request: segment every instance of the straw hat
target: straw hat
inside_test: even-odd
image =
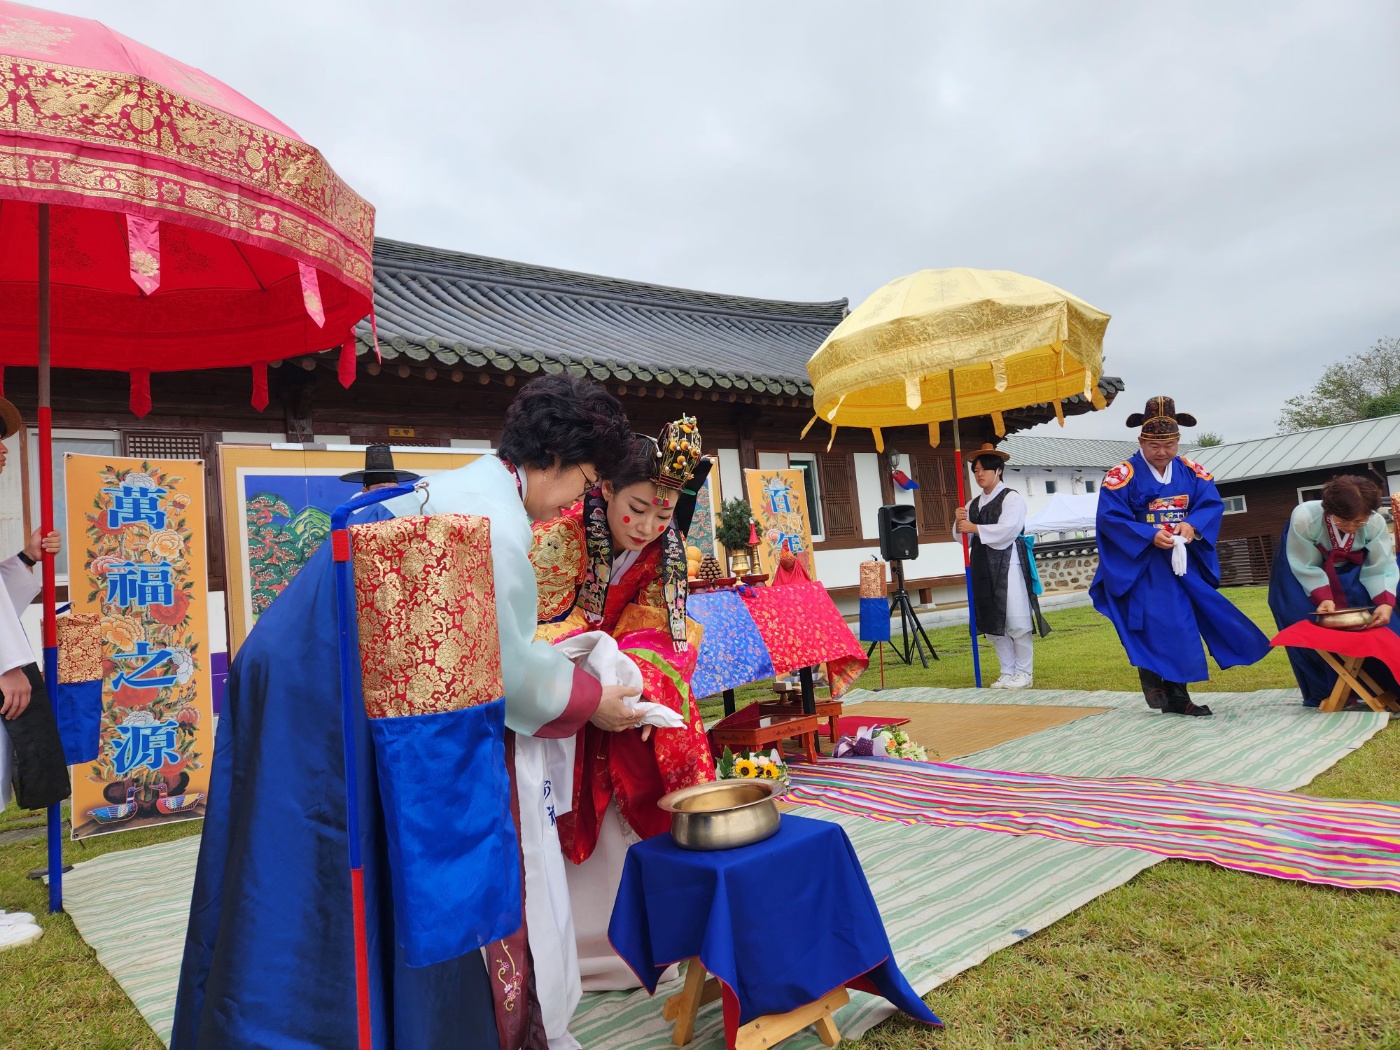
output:
[[[19,412],[13,404],[4,398],[0,398],[0,439],[7,439],[18,431],[22,425],[22,420]]]
[[[974,462],[979,459],[985,456],[990,456],[998,458],[1005,464],[1010,458],[1009,452],[1001,450],[989,443],[983,443],[981,447],[971,455],[970,459]]]

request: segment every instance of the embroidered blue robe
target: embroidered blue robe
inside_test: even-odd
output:
[[[1216,549],[1224,505],[1208,472],[1183,456],[1173,460],[1168,481],[1159,482],[1139,451],[1131,459],[1107,472],[1100,492],[1096,522],[1099,563],[1090,592],[1095,608],[1113,622],[1132,665],[1154,672],[1167,681],[1182,683],[1206,680],[1209,675],[1202,639],[1221,668],[1255,663],[1269,653],[1268,639],[1243,612],[1218,592],[1219,564]],[[1188,572],[1181,577],[1173,574],[1170,551],[1153,545],[1154,534],[1183,520],[1196,529],[1197,538],[1186,545]]]

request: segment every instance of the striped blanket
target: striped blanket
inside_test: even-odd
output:
[[[1131,847],[1167,857],[1195,860],[1273,877],[1354,889],[1400,890],[1400,803],[1323,799],[1225,784],[1130,777],[1084,778],[888,760],[828,760],[817,765],[791,764],[788,801],[878,820],[1043,836],[1086,845]]]

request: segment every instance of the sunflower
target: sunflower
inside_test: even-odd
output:
[[[735,760],[733,768],[734,776],[740,778],[755,778],[758,774],[758,769],[756,764],[751,758],[745,757],[740,757]]]
[[[781,772],[779,766],[769,763],[763,765],[761,776],[765,779],[778,780],[781,776]]]

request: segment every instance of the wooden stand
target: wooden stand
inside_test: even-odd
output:
[[[1364,657],[1339,656],[1322,649],[1315,650],[1338,675],[1338,680],[1330,695],[1320,704],[1320,710],[1328,713],[1340,711],[1350,699],[1353,693],[1374,710],[1379,712],[1400,711],[1400,704],[1395,696],[1383,690],[1370,675],[1363,670]]]
[[[818,1037],[828,1047],[836,1047],[842,1039],[831,1014],[849,1001],[847,989],[838,988],[816,1001],[784,1014],[759,1017],[738,1029],[734,1050],[764,1050],[810,1026],[815,1026]],[[722,997],[722,989],[718,980],[709,976],[698,956],[688,960],[683,990],[665,1001],[662,1012],[663,1020],[674,1021],[673,1042],[675,1046],[686,1046],[693,1038],[699,1008]]]
[[[755,722],[727,729],[718,724],[710,733],[713,744],[717,751],[727,746],[735,750],[759,750],[773,747],[789,737],[801,740],[808,761],[817,762],[819,753],[816,742],[819,730],[818,718],[813,715],[802,715],[797,717],[775,717],[768,726],[762,726]]]
[[[814,703],[814,713],[819,720],[826,719],[828,726],[828,735],[833,745],[837,739],[839,720],[844,709],[841,701],[819,700]],[[773,716],[792,717],[804,714],[800,704],[787,701],[760,701],[760,709],[764,716]]]

